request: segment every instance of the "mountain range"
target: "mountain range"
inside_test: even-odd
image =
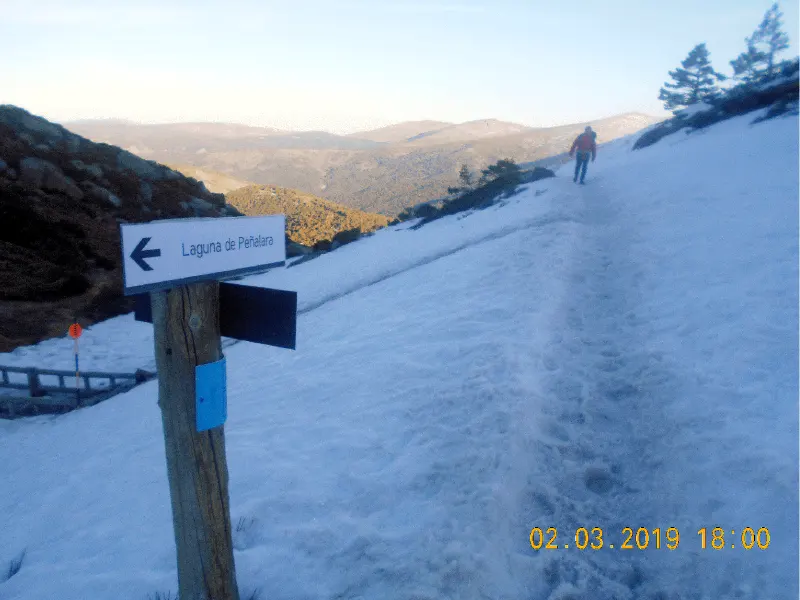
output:
[[[116,120],[78,121],[64,124],[72,130],[95,141],[111,143],[145,158],[168,164],[178,164],[219,172],[237,180],[297,189],[352,208],[394,216],[407,207],[444,196],[449,186],[457,185],[459,169],[463,163],[475,172],[503,158],[511,158],[521,163],[534,161],[565,152],[576,134],[581,133],[587,122],[555,127],[537,128],[491,119],[456,124],[437,121],[414,121],[347,135],[339,135],[321,131],[292,132],[271,128],[222,123],[140,124]],[[591,122],[601,143],[635,132],[656,122],[658,118],[638,113],[627,113]]]

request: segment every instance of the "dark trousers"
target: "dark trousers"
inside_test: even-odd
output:
[[[580,181],[583,182],[585,178],[588,165],[590,158],[590,152],[582,152],[578,151],[576,155],[576,164],[575,168],[574,181],[577,181],[580,174]]]

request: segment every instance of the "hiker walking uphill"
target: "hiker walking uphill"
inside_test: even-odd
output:
[[[595,143],[596,134],[589,125],[584,132],[577,137],[573,143],[569,153],[572,158],[577,148],[577,154],[576,163],[573,181],[577,182],[580,175],[580,183],[584,184],[590,153],[592,162],[596,157],[596,141]]]

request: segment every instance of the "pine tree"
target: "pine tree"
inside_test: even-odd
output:
[[[789,39],[787,34],[782,31],[781,13],[776,2],[765,14],[761,23],[751,37],[746,39],[748,47],[753,46],[758,50],[762,48],[757,63],[766,63],[766,77],[770,78],[774,75],[775,58],[778,53],[789,48]]]
[[[503,178],[510,182],[519,180],[521,177],[521,172],[520,167],[516,164],[514,159],[507,158],[500,160],[495,164],[488,167],[482,171],[481,182],[485,183],[496,179]]]
[[[459,174],[459,178],[461,182],[465,188],[471,188],[473,180],[473,175],[470,171],[468,166],[465,162],[461,167]]]
[[[660,90],[659,99],[664,101],[664,105],[667,110],[671,110],[703,101],[712,101],[720,94],[715,82],[724,80],[725,76],[715,71],[710,63],[708,51],[704,42],[694,47],[682,62],[681,67],[668,72],[674,83],[667,82]]]
[[[750,39],[748,37],[748,51],[741,53],[734,61],[729,61],[734,71],[734,78],[748,84],[757,81],[761,74],[758,66],[767,59],[764,53],[756,49],[756,47],[750,43]]]

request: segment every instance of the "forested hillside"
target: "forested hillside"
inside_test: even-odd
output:
[[[390,222],[388,217],[347,207],[297,190],[275,186],[266,186],[252,185],[226,193],[227,202],[245,215],[286,214],[287,234],[291,240],[306,246],[313,246],[317,243],[326,240],[332,240],[337,233],[357,229],[362,233],[368,233],[385,226]]]

